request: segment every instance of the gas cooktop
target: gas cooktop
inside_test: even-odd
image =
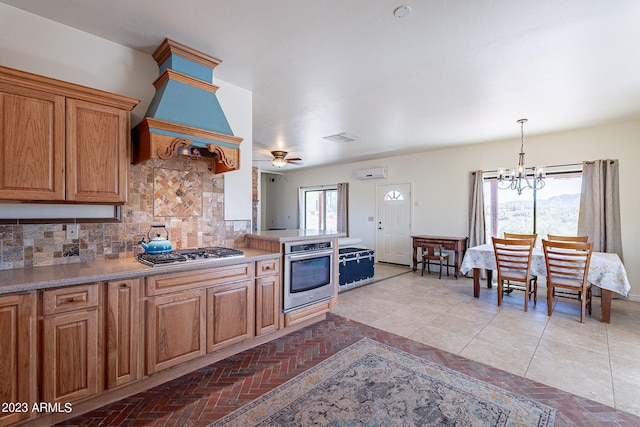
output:
[[[164,254],[155,254],[141,253],[136,256],[137,260],[145,265],[154,266],[170,264],[174,263],[213,259],[245,256],[241,250],[222,247],[204,247],[206,248],[180,249]]]

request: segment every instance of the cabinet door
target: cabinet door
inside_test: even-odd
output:
[[[43,350],[42,375],[42,400],[46,402],[59,402],[63,403],[72,402],[96,394],[100,391],[100,357],[98,332],[99,328],[99,312],[97,308],[44,317],[42,334]]]
[[[35,376],[33,375],[35,364],[33,357],[35,353],[32,310],[35,304],[32,294],[0,297],[0,403],[21,403],[20,407],[7,412],[0,412],[0,425],[8,425],[29,417],[31,409],[35,396]]]
[[[205,320],[205,290],[192,290],[153,297],[146,300],[146,345],[146,373],[150,374],[198,357],[205,354],[206,327]]]
[[[140,376],[138,366],[139,361],[140,321],[140,287],[138,279],[109,282],[107,286],[107,323],[106,327],[107,337],[106,341],[107,349],[106,367],[107,371],[107,388],[111,388],[137,380]]]
[[[207,289],[207,352],[212,352],[236,343],[251,339],[254,333],[254,290],[253,281],[248,280],[229,284],[212,287]]]
[[[280,285],[279,275],[262,277],[256,279],[256,336],[266,333],[278,330],[279,329]]]
[[[5,85],[0,82],[0,199],[13,200],[26,200],[57,201],[64,200],[65,112],[65,104],[64,97],[14,86]]]
[[[67,99],[67,157],[67,184],[66,199],[72,201],[85,202],[126,203],[128,194],[129,149],[129,112],[116,108],[73,99]]]

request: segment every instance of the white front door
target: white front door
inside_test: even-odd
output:
[[[376,257],[377,261],[407,265],[411,265],[411,239],[410,235],[411,205],[411,183],[381,185],[377,186],[377,246]]]

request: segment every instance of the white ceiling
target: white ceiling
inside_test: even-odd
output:
[[[520,139],[519,118],[528,117],[524,135],[553,132],[640,117],[640,0],[431,0],[307,0],[0,0],[0,1],[149,54],[167,37],[223,60],[214,77],[253,91],[253,159],[264,159],[272,149],[287,150],[290,156],[303,158],[303,166],[286,165],[290,169],[377,158],[459,144],[468,144],[508,138]],[[362,138],[350,143],[330,142],[322,137],[343,132]],[[394,16],[395,7],[409,5],[413,13],[401,19]],[[255,162],[260,168],[273,170],[269,162]]]

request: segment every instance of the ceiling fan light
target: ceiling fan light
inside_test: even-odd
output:
[[[275,167],[281,168],[285,166],[286,166],[287,162],[285,159],[281,158],[274,158],[272,162],[272,165]]]

